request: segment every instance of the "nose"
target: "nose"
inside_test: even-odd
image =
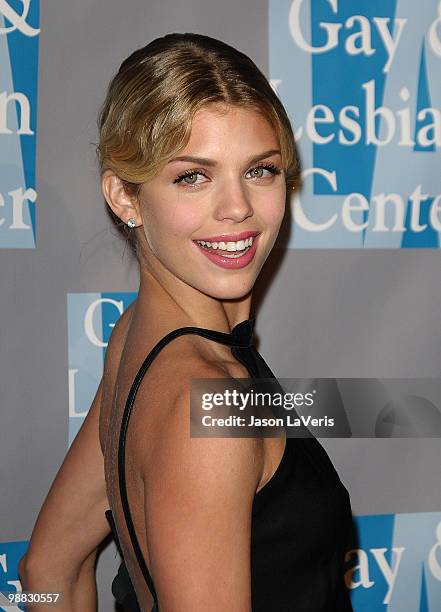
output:
[[[217,195],[218,200],[215,209],[215,218],[221,221],[228,220],[236,222],[240,222],[253,215],[253,209],[249,194],[247,194],[246,190],[242,184],[234,181],[229,182],[225,181],[220,189],[220,191]]]

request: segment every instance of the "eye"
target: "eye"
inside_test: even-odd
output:
[[[198,176],[203,176],[207,178],[205,173],[201,170],[188,170],[183,173],[177,176],[173,183],[178,184],[182,182],[189,186],[195,186],[199,185],[202,181],[198,181],[196,180]]]
[[[271,176],[280,175],[282,170],[271,163],[267,164],[260,164],[250,169],[247,174],[251,174],[251,178],[256,179],[269,178]],[[265,176],[265,171],[270,173],[270,176],[266,175]]]

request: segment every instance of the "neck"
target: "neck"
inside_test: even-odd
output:
[[[157,274],[154,270],[141,262],[140,267],[140,285],[137,302],[137,309],[145,323],[161,329],[165,333],[178,327],[187,326],[195,326],[229,333],[236,324],[250,317],[250,309],[252,296],[251,292],[241,298],[229,300],[221,300],[207,295],[185,283],[161,267],[161,275]]]

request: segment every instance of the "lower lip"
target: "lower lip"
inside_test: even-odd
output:
[[[222,268],[231,269],[239,269],[248,265],[253,259],[256,251],[259,234],[258,236],[253,237],[253,242],[248,251],[241,256],[236,258],[229,258],[218,254],[214,251],[208,250],[194,242],[197,248],[211,261]]]

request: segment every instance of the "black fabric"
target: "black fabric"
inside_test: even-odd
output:
[[[314,437],[304,438],[286,438],[285,448],[281,461],[269,482],[255,494],[252,511],[251,558],[252,612],[352,612],[352,605],[343,578],[343,564],[345,551],[351,535],[352,519],[349,495],[339,478],[325,450]],[[155,603],[152,612],[159,612],[155,588],[137,540],[128,504],[124,468],[126,434],[131,412],[139,385],[147,369],[160,350],[174,338],[187,333],[193,333],[230,346],[233,356],[247,368],[251,378],[272,378],[277,386],[277,380],[264,360],[252,344],[255,319],[251,317],[235,326],[230,334],[196,327],[179,328],[166,335],[151,351],[141,366],[130,389],[123,416],[119,442],[118,469],[122,504],[132,544],[142,572]],[[139,607],[131,580],[123,561],[112,584],[112,593],[125,612],[139,612]],[[111,510],[107,510],[106,515],[119,548],[118,537]]]

